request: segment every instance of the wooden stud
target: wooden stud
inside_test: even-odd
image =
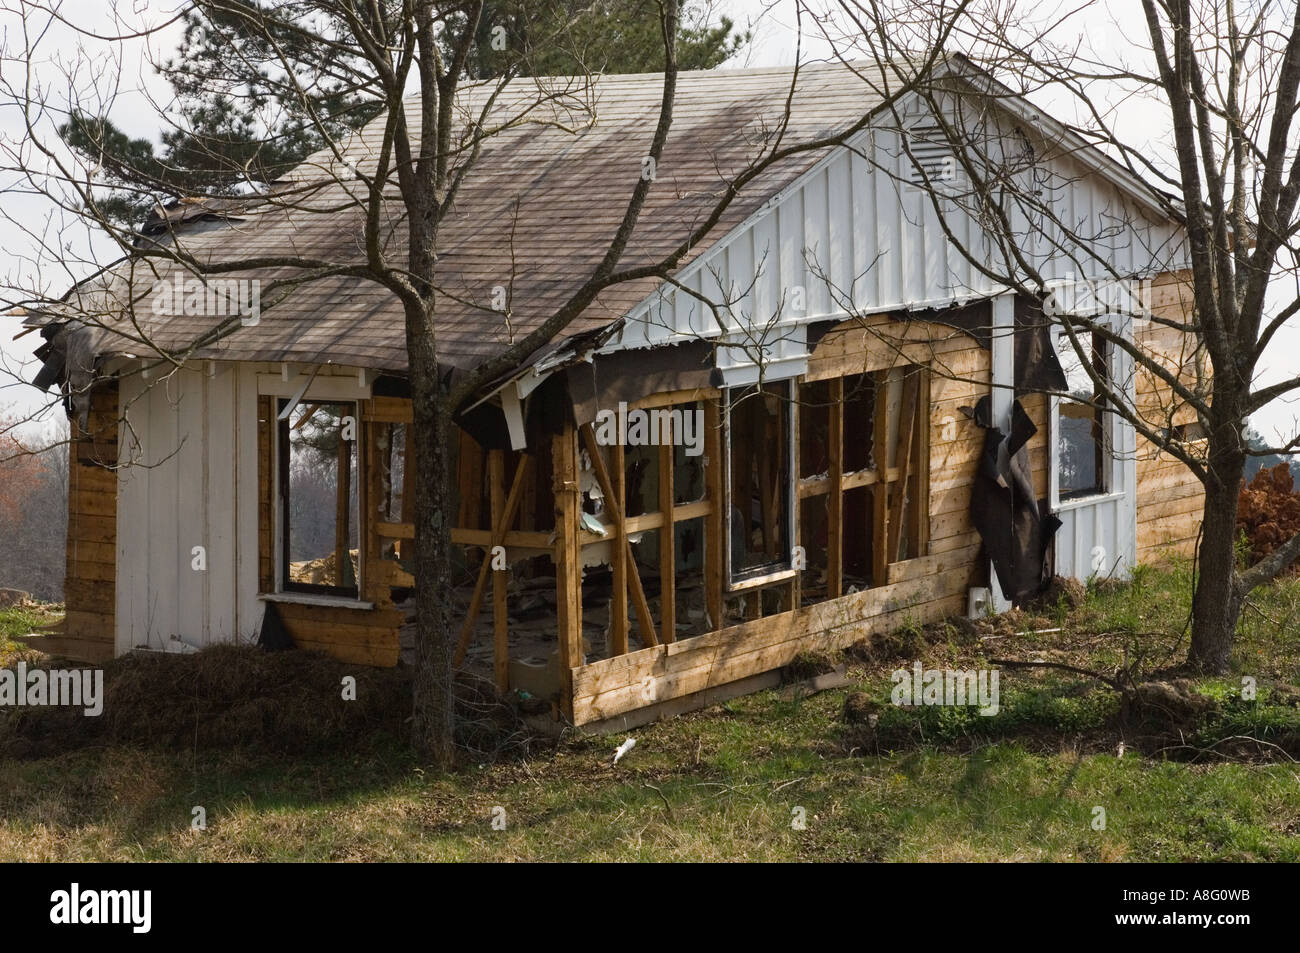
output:
[[[653,621],[628,537],[624,532],[620,537],[625,550],[626,575],[638,619],[639,633],[646,647],[657,645],[658,641]],[[615,500],[611,481],[590,424],[581,429],[582,438],[592,462],[593,470],[601,489],[607,500]],[[616,527],[623,522],[622,508],[615,501],[612,513]]]
[[[416,482],[413,431],[413,424],[404,424],[403,463],[400,518],[402,522],[409,523],[413,522],[414,512],[414,499]],[[394,553],[401,559],[409,556],[408,548],[400,542]],[[390,436],[389,458],[390,464],[393,456]]]
[[[566,678],[562,695],[567,713],[572,715],[571,671],[584,664],[581,617],[582,611],[582,570],[579,556],[578,535],[581,506],[580,488],[577,467],[577,443],[572,422],[566,421],[562,432],[552,440],[553,485],[555,502],[555,556],[557,595],[557,635],[559,660]]]
[[[705,403],[706,455],[704,463],[707,499],[711,505],[705,524],[705,574],[706,606],[711,628],[717,630],[723,627],[723,601],[725,565],[723,547],[726,543],[724,539],[724,510],[726,497],[724,492],[720,403],[719,399],[707,399]]]
[[[608,650],[611,656],[625,654],[629,651],[628,594],[628,548],[621,542],[627,536],[626,509],[626,469],[624,446],[616,441],[610,448],[612,476],[612,489],[616,498],[607,504],[607,508],[615,517],[615,528],[618,538],[612,547],[612,562],[613,590],[610,609],[609,636]]]
[[[913,558],[929,555],[930,530],[929,523],[930,443],[929,411],[931,390],[929,368],[922,367],[917,372],[919,389],[916,439],[912,469],[912,483],[910,496],[913,516],[909,523],[910,541],[910,554]]]
[[[500,525],[494,528],[486,546],[477,581],[462,629],[454,659],[456,666],[462,663],[473,633],[484,595],[491,562],[491,547],[497,545],[504,545],[507,535],[506,527],[513,521],[520,499],[524,474],[531,461],[530,456],[522,455],[515,473],[510,492],[505,504]]]
[[[912,459],[913,438],[918,426],[919,375],[915,372],[908,372],[903,379],[899,424],[895,454],[899,475],[889,517],[888,534],[888,557],[891,563],[898,560],[905,506],[910,487],[909,478]]]
[[[830,399],[828,435],[829,461],[829,494],[827,500],[827,599],[839,598],[843,590],[843,493],[844,381],[842,377],[830,381]]]
[[[792,385],[790,411],[792,417],[790,429],[792,445],[790,457],[793,461],[794,475],[796,481],[801,467],[801,430],[798,383]],[[788,501],[793,514],[786,545],[789,556],[793,562],[793,547],[801,542],[801,506],[796,495],[794,499]],[[789,609],[799,609],[801,601],[802,571],[795,571],[790,580],[789,591]]]
[[[350,442],[339,437],[337,444],[337,476],[335,542],[335,585],[345,586],[349,574],[344,565],[350,563],[349,531],[350,517],[351,463]]]
[[[675,641],[675,622],[676,618],[675,595],[675,528],[672,518],[674,499],[674,449],[671,434],[666,435],[661,432],[658,454],[659,486],[659,509],[665,520],[659,539],[661,603],[661,641],[666,644]],[[671,429],[671,421],[665,423],[664,429]]]
[[[872,564],[874,584],[881,587],[887,583],[888,553],[888,537],[889,449],[892,443],[890,421],[889,396],[892,389],[889,372],[881,372],[876,375],[873,430],[873,450],[877,481],[874,486],[873,555]]]
[[[509,688],[509,657],[506,572],[495,568],[492,572],[493,582],[494,677],[498,691],[504,693]],[[497,534],[503,538],[507,527],[504,521],[504,451],[494,450],[489,452],[489,469],[491,512],[492,523]],[[518,475],[523,475],[522,459],[516,471]],[[489,550],[489,562],[491,562],[491,550]]]

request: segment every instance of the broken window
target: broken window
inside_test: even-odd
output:
[[[356,441],[356,404],[349,402],[280,401],[279,405],[277,482],[280,500],[281,538],[281,579],[285,590],[356,596],[358,589],[358,485]]]
[[[807,556],[801,583],[801,604],[808,605],[888,582],[888,565],[926,554],[928,545],[929,479],[928,452],[929,386],[926,370],[910,365],[801,385],[799,395],[800,520],[798,541]]]
[[[727,471],[730,575],[733,583],[769,575],[789,568],[791,556],[791,426],[792,396],[788,382],[730,389],[727,399]]]
[[[1106,437],[1104,398],[1068,335],[1062,332],[1058,337],[1058,352],[1066,378],[1070,397],[1059,397],[1056,466],[1058,496],[1060,500],[1104,493],[1108,490],[1109,455]],[[1076,337],[1095,373],[1104,380],[1108,377],[1108,343],[1097,333],[1077,333]]]

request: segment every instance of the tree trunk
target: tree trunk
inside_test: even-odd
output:
[[[417,615],[413,693],[414,715],[413,744],[441,770],[448,770],[455,765],[454,721],[453,614],[447,595],[452,590],[450,520],[453,487],[448,455],[451,444],[451,411],[439,381],[431,314],[410,314],[414,307],[408,305],[407,326],[409,373],[414,422],[407,439],[412,439],[417,479],[414,502],[414,574]]]
[[[1211,477],[1206,491],[1196,587],[1193,599],[1193,621],[1188,663],[1191,668],[1210,674],[1224,674],[1227,670],[1244,595],[1236,569],[1237,512],[1240,483],[1244,472],[1244,458],[1238,449],[1217,456],[1212,444],[1210,465]]]

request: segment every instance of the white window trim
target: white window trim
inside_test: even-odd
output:
[[[319,387],[320,381],[314,381],[298,403],[317,400],[334,403],[350,403],[354,404],[358,431],[356,444],[358,492],[361,503],[358,508],[358,574],[356,595],[314,593],[285,589],[284,515],[280,487],[280,400],[293,399],[295,382],[291,380],[285,387],[291,388],[289,393],[272,393],[265,396],[272,396],[271,471],[274,593],[259,593],[259,598],[269,601],[364,608],[374,607],[362,599],[362,581],[366,578],[367,568],[365,540],[366,532],[364,455],[362,451],[360,396],[338,397],[328,396],[337,389],[331,386]]]
[[[1049,504],[1054,513],[1114,499],[1122,499],[1128,496],[1130,488],[1126,486],[1123,453],[1116,448],[1124,442],[1122,429],[1126,422],[1122,415],[1103,407],[1102,451],[1106,459],[1105,488],[1099,492],[1061,499],[1059,480],[1060,454],[1060,409],[1061,397],[1054,395],[1050,397],[1049,420]],[[1116,382],[1125,380],[1124,368],[1128,365],[1128,355],[1112,343],[1107,343],[1106,378],[1114,389]],[[1107,314],[1091,319],[1094,324],[1103,325],[1113,333],[1131,340],[1133,327],[1119,315]],[[1054,326],[1051,330],[1054,347],[1061,330]]]

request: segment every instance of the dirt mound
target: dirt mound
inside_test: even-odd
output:
[[[1131,713],[1148,724],[1158,724],[1170,728],[1187,727],[1195,724],[1216,707],[1214,700],[1197,692],[1191,682],[1185,679],[1177,679],[1173,681],[1149,681],[1137,685],[1130,701]]]
[[[1027,603],[1026,608],[1032,611],[1049,612],[1064,604],[1067,609],[1072,610],[1079,608],[1085,602],[1087,594],[1086,587],[1076,579],[1054,575],[1044,590]]]
[[[94,745],[126,745],[165,750],[210,752],[236,749],[264,755],[364,749],[408,738],[412,706],[409,668],[382,669],[344,663],[314,653],[295,651],[269,653],[252,646],[215,645],[193,654],[134,653],[104,664],[103,714],[87,717],[81,708],[0,708],[0,757],[45,757]],[[458,686],[459,741],[478,755],[525,742],[516,714],[487,688],[468,682]],[[355,678],[355,700],[344,699],[344,678]]]

